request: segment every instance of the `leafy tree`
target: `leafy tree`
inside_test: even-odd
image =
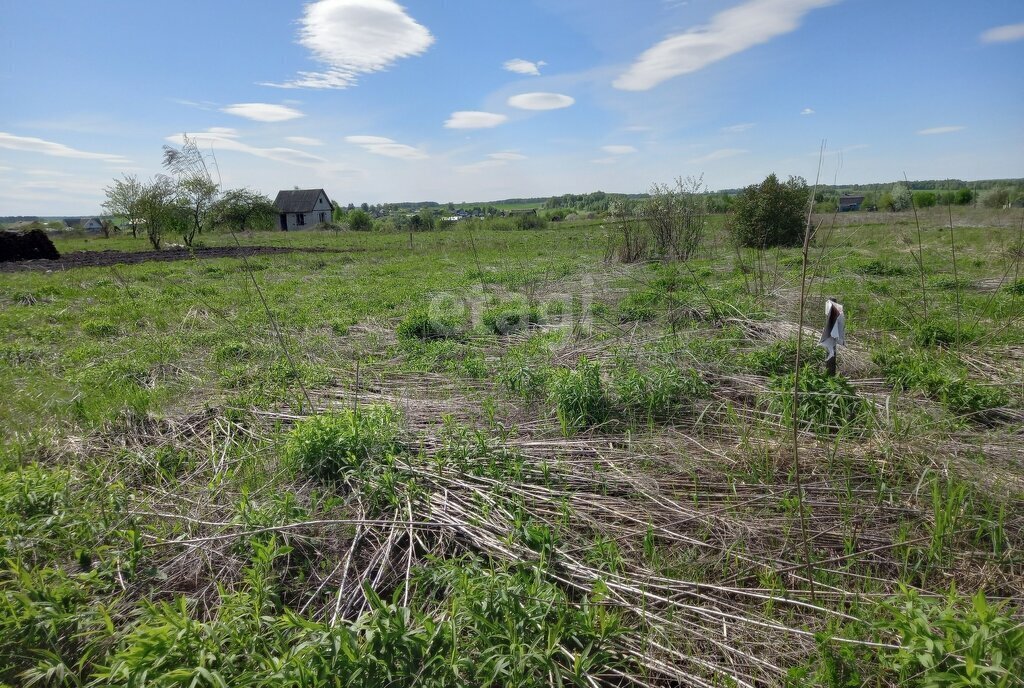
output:
[[[138,221],[140,217],[140,210],[139,206],[143,189],[143,185],[135,175],[123,175],[122,180],[115,179],[111,186],[105,187],[106,201],[101,205],[111,215],[125,217],[131,229],[133,237],[137,237]]]
[[[809,190],[804,179],[800,177],[791,177],[783,184],[773,172],[762,183],[748,186],[735,201],[735,217],[734,230],[736,238],[741,245],[758,248],[800,245],[803,239],[805,216],[809,199]]]
[[[363,210],[354,210],[346,214],[350,230],[356,231],[371,231],[373,222],[369,214]]]
[[[893,185],[891,192],[890,191],[887,196],[883,195],[883,207],[888,210],[895,212],[902,211],[911,208],[913,200],[912,193],[908,187],[900,182]]]
[[[920,191],[913,194],[913,201],[916,206],[920,208],[934,207],[937,203],[937,198],[936,194],[930,191]]]
[[[243,232],[247,229],[268,229],[272,224],[273,217],[277,211],[272,201],[266,196],[258,192],[244,188],[227,190],[216,203],[213,209],[213,219],[218,224],[223,224]]]
[[[180,227],[183,239],[187,247],[192,245],[195,235],[211,224],[213,209],[220,187],[213,181],[208,169],[205,158],[194,139],[184,136],[181,148],[177,149],[164,145],[164,167],[174,174],[176,179],[175,193],[181,206],[187,206],[189,210],[190,222]]]
[[[974,199],[974,192],[969,188],[965,187],[960,189],[956,192],[955,203],[958,205],[969,205]]]
[[[987,208],[1003,208],[1010,202],[1010,193],[1008,188],[1004,187],[990,189],[980,196],[980,200],[982,205]]]
[[[177,195],[177,187],[173,180],[163,175],[158,175],[149,183],[143,185],[139,200],[139,219],[145,223],[147,237],[154,249],[159,249],[166,233],[185,230],[190,221],[189,208],[181,203]]]
[[[434,230],[436,226],[436,218],[434,212],[428,208],[422,208],[417,215],[420,220],[420,225],[419,230],[426,231]]]

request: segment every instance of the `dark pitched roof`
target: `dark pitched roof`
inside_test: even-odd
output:
[[[304,190],[282,190],[278,192],[274,204],[280,213],[302,213],[312,211],[320,196],[321,195],[329,199],[323,189],[306,189]]]
[[[866,196],[862,195],[859,195],[845,194],[840,197],[840,202],[862,202]]]

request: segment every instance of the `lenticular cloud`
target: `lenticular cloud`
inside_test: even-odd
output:
[[[295,79],[282,83],[269,83],[265,85],[292,88],[340,89],[353,85],[359,75],[385,70],[400,59],[422,54],[435,40],[427,28],[417,22],[394,0],[319,0],[306,6],[299,38],[299,43],[310,50],[314,59],[327,67],[321,71],[302,71]]]

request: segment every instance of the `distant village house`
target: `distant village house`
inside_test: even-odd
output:
[[[306,189],[304,190],[283,190],[279,191],[274,202],[278,215],[278,228],[282,231],[307,228],[317,224],[330,222],[332,218],[333,204],[323,189]]]
[[[842,195],[839,200],[839,206],[838,208],[840,212],[856,211],[860,209],[865,197],[862,195]]]

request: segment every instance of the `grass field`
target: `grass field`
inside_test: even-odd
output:
[[[525,232],[461,228],[413,235],[373,233],[261,233],[238,236],[242,245],[343,248],[345,253],[289,253],[245,259],[200,259],[48,272],[0,273],[0,684],[127,686],[675,685],[1020,685],[1024,662],[1024,245],[1021,213],[957,209],[920,215],[855,213],[822,218],[809,252],[798,419],[791,406],[800,317],[801,251],[736,251],[716,223],[697,259],[624,265],[604,260],[616,226],[598,222]],[[825,377],[817,341],[826,296],[845,304],[848,346],[840,350],[839,378]],[[59,239],[59,251],[148,249],[145,239]],[[234,243],[231,234],[203,236],[209,246]]]

